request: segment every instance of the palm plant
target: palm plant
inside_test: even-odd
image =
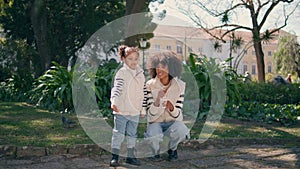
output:
[[[237,103],[241,100],[238,89],[238,81],[239,77],[235,71],[230,68],[227,68],[226,64],[222,63],[217,63],[215,58],[209,58],[205,56],[201,57],[196,57],[198,56],[192,53],[190,55],[190,68],[197,81],[199,91],[200,105],[200,111],[207,111],[208,108],[212,108],[213,104],[218,103],[223,103],[224,100],[228,103],[233,102],[237,102]],[[226,98],[223,98],[225,94]]]
[[[32,89],[30,93],[31,97],[30,97],[32,101],[36,103],[40,106],[51,110],[57,110],[67,112],[69,112],[73,111],[72,92],[71,88],[71,84],[73,72],[74,68],[69,71],[64,67],[55,62],[52,62],[53,66],[41,76],[40,76],[34,84],[34,88]]]

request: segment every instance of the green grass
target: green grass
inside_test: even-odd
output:
[[[73,128],[68,128],[62,124],[61,119],[61,114],[35,108],[32,106],[25,103],[14,103],[2,102],[0,105],[0,145],[5,145],[7,144],[19,146],[29,145],[36,146],[46,146],[55,144],[60,145],[88,144],[93,142],[87,137],[85,133],[79,125]],[[73,117],[69,117],[75,120],[77,120]]]
[[[299,122],[293,126],[289,127],[283,127],[282,125],[278,124],[267,124],[258,122],[248,121],[242,121],[226,117],[223,117],[221,121],[218,125],[216,129],[210,138],[282,138],[286,139],[299,138],[300,136],[300,124]],[[194,124],[194,125],[191,131],[191,134],[193,138],[199,138],[199,135],[201,131],[204,121],[199,121]]]
[[[87,136],[77,119],[75,114],[71,115],[65,115],[75,121],[78,124],[73,128],[69,128],[63,125],[61,121],[61,114],[48,111],[36,108],[33,106],[26,103],[15,102],[2,102],[0,105],[0,145],[33,146],[65,145],[86,144],[93,144],[94,142]],[[254,122],[246,122],[228,118],[223,118],[210,138],[287,138],[287,139],[300,137],[300,124],[290,127],[284,127],[277,124],[275,125],[271,125]],[[196,121],[192,129],[191,134],[192,138],[198,138],[203,126],[204,121]],[[146,127],[145,123],[139,125],[139,137],[142,137]],[[108,118],[107,122],[112,126],[113,120]]]

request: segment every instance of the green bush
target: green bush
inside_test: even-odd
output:
[[[29,92],[30,94],[31,101],[41,107],[50,110],[59,111],[72,112],[74,108],[73,106],[71,85],[72,79],[73,69],[69,72],[65,67],[61,66],[57,63],[52,61],[53,65],[53,66],[41,76],[40,76],[34,84],[34,88]]]
[[[240,90],[241,97],[243,101],[256,102],[264,103],[281,104],[296,104],[300,103],[300,94],[299,89],[300,91],[300,86],[299,84],[295,84],[276,86],[271,83],[248,83],[246,84],[240,83],[238,87],[239,92]]]
[[[241,99],[240,94],[238,88],[238,82],[240,77],[233,69],[227,68],[225,63],[217,63],[216,58],[209,58],[205,56],[201,57],[197,57],[196,55],[191,53],[190,56],[190,68],[196,80],[199,89],[200,107],[200,111],[199,118],[205,117],[205,113],[207,113],[208,109],[215,109],[219,110],[218,105],[211,105],[212,98],[215,103],[224,103],[225,101],[228,103],[234,102],[235,103],[239,103]],[[226,98],[221,97],[224,95]],[[220,91],[216,93],[214,91]],[[214,93],[214,96],[211,94]]]
[[[97,71],[95,81],[95,92],[97,97],[97,101],[99,108],[101,112],[104,117],[110,117],[112,116],[112,112],[110,106],[110,93],[113,83],[114,76],[117,69],[120,64],[115,62],[106,62],[100,66]]]
[[[240,119],[247,120],[252,120],[260,122],[271,123],[279,123],[283,125],[288,126],[293,124],[297,122],[297,117],[300,116],[300,105],[299,107],[300,99],[299,84],[295,84],[276,86],[271,83],[239,83],[238,87],[241,97],[243,101],[240,103],[227,103],[226,108],[225,114],[228,116]]]
[[[28,45],[25,40],[14,40],[10,38],[2,38],[0,41],[0,63],[2,63],[0,67],[0,75],[1,73],[0,80],[0,101],[7,101],[22,102],[30,100],[27,92],[32,89],[32,84],[37,73],[40,68],[38,64],[32,64],[35,60],[39,58],[33,46]]]
[[[39,106],[46,109],[54,111],[67,112],[69,113],[74,112],[74,108],[72,96],[72,83],[73,77],[74,67],[69,71],[64,67],[53,61],[53,66],[40,77],[37,80],[34,84],[34,88],[30,92],[31,102],[35,103]],[[90,93],[96,96],[98,105],[100,110],[103,115],[107,117],[111,115],[110,106],[110,92],[112,84],[114,73],[117,68],[119,64],[115,62],[106,62],[99,66],[96,74],[91,71],[87,70],[80,75],[81,80],[87,81],[91,79],[95,79],[95,85],[91,86],[94,93]]]
[[[2,82],[0,82],[0,101],[6,101],[17,102],[28,101],[29,99],[29,97],[27,93],[31,88],[33,80],[33,78],[29,75],[25,77],[21,77],[16,75],[13,75],[13,76]]]
[[[225,115],[228,116],[243,120],[252,120],[260,122],[273,123],[279,123],[286,126],[294,124],[297,120],[298,116],[300,116],[300,105],[299,107],[300,99],[299,84],[295,84],[276,86],[271,83],[242,83],[241,78],[235,71],[222,65],[222,63],[218,63],[212,58],[203,57],[195,58],[196,55],[192,54],[190,56],[190,68],[197,82],[199,90],[199,96],[201,101],[198,119],[205,117],[209,109],[214,111],[215,105],[211,105],[212,93],[213,91],[211,83],[218,87],[224,87],[219,85],[220,81],[217,80],[226,80],[226,96]],[[225,79],[220,78],[225,76]]]
[[[288,126],[295,124],[297,121],[297,117],[300,116],[300,105],[290,104],[283,104],[285,105],[254,102],[242,102],[238,105],[233,104],[231,105],[226,105],[226,109],[225,114],[228,116],[239,119],[244,120],[252,120],[260,122],[273,123],[279,123],[283,125]]]

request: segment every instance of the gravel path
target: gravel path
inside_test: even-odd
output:
[[[138,167],[126,164],[123,157],[120,160],[121,166],[117,167],[119,169],[135,168],[148,169],[165,169],[169,168],[176,169],[195,169],[199,168],[224,169],[233,169],[237,168],[248,169],[265,169],[300,168],[300,147],[295,146],[290,147],[279,145],[266,145],[252,144],[254,145],[224,146],[219,147],[213,145],[200,148],[196,148],[192,146],[183,146],[178,150],[179,160],[175,162],[170,162],[166,160],[168,154],[161,154],[164,160],[159,162],[154,162],[147,159],[140,159],[142,164],[142,165]],[[0,169],[93,169],[110,168],[109,163],[111,156],[107,152],[102,155],[91,155],[87,156],[70,154],[50,155],[45,156],[25,157],[20,158],[4,157],[5,156],[0,157]]]

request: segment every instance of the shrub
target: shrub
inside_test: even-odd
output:
[[[73,77],[74,67],[69,71],[64,67],[53,61],[53,66],[41,76],[37,80],[34,84],[34,88],[29,92],[31,101],[32,102],[43,108],[54,111],[67,112],[69,113],[74,112],[74,108],[72,96],[72,83]],[[110,92],[112,84],[114,73],[117,68],[119,64],[115,62],[106,62],[100,65],[95,75],[92,71],[87,70],[82,74],[80,76],[81,80],[88,81],[91,79],[95,79],[95,85],[91,86],[93,91],[91,94],[96,96],[98,105],[103,116],[109,117],[111,115],[110,106]]]
[[[29,99],[29,97],[27,93],[31,88],[33,80],[33,78],[29,75],[25,77],[21,77],[17,75],[13,75],[13,76],[2,82],[0,82],[0,100],[3,101],[8,101],[17,102],[28,101]]]
[[[0,101],[17,101],[15,102],[21,101],[21,102],[30,100],[27,94],[28,91],[32,89],[32,84],[37,73],[40,69],[37,64],[32,64],[38,57],[37,53],[33,46],[28,45],[25,40],[14,40],[10,38],[0,38],[0,64],[1,62],[0,71],[0,75],[1,73],[0,80],[1,84],[0,85]]]
[[[99,67],[96,74],[95,83],[95,92],[97,97],[97,101],[99,108],[101,112],[104,117],[111,117],[112,115],[112,113],[110,107],[110,93],[113,83],[114,76],[117,69],[118,69],[119,63],[113,62],[105,62]]]
[[[113,78],[116,70],[119,64],[110,60],[109,62],[104,62],[97,68],[90,66],[86,66],[78,65],[78,70],[76,67],[73,77],[73,94],[75,104],[77,108],[78,113],[84,113],[86,112],[91,113],[92,116],[110,117],[112,114],[110,107],[110,92],[112,85]],[[96,98],[96,100],[99,111],[95,111],[94,102]]]
[[[210,100],[211,100],[213,91],[211,83],[219,87],[223,87],[224,86],[219,86],[218,81],[211,81],[217,77],[226,77],[218,80],[226,80],[226,96],[225,115],[243,120],[253,120],[261,122],[274,123],[279,123],[288,126],[294,124],[297,120],[297,118],[300,114],[300,106],[296,106],[299,104],[300,100],[299,84],[276,86],[270,83],[241,83],[241,76],[237,75],[235,71],[222,65],[222,63],[218,63],[212,58],[203,57],[201,58],[194,58],[195,54],[190,54],[190,68],[196,80],[199,89],[200,105],[200,113],[198,117],[202,118],[206,116],[208,109],[214,109],[215,105],[211,105]]]
[[[243,101],[256,102],[266,103],[279,104],[296,104],[300,102],[300,94],[299,90],[300,86],[299,84],[295,84],[276,86],[271,83],[254,83],[244,84],[240,83],[238,89],[240,92]]]
[[[300,116],[300,105],[290,104],[283,104],[285,105],[254,102],[242,102],[238,105],[226,105],[226,109],[225,114],[228,116],[239,119],[244,120],[252,120],[260,122],[273,123],[279,123],[283,125],[288,126],[295,124],[297,121],[297,117]]]
[[[218,99],[213,101],[216,103],[224,103],[225,101],[228,103],[234,102],[235,103],[239,103],[241,99],[237,85],[240,77],[233,69],[227,68],[225,63],[217,63],[216,58],[209,58],[205,56],[201,57],[195,58],[196,55],[190,53],[190,68],[196,80],[199,89],[200,107],[200,111],[205,113],[210,109],[218,105],[211,105],[211,99]],[[220,91],[220,93],[214,93],[214,91]],[[202,114],[198,117],[206,117]],[[225,98],[221,97],[224,95],[227,97]],[[221,109],[216,107],[217,110]],[[212,97],[212,93],[215,95]],[[224,80],[226,84],[225,87]]]
[[[52,61],[53,65],[53,66],[41,76],[40,76],[34,84],[34,88],[30,91],[30,96],[31,100],[33,103],[37,103],[37,105],[50,110],[59,111],[72,112],[74,108],[73,106],[72,97],[71,83],[72,79],[73,69],[69,72],[65,67],[61,66],[57,63]]]

